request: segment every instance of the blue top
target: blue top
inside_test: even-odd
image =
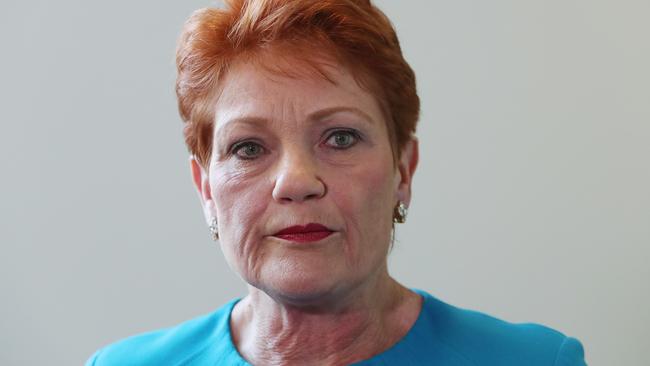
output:
[[[360,366],[379,365],[408,365],[473,366],[492,365],[507,366],[511,365],[544,366],[585,366],[583,348],[579,341],[547,327],[532,323],[516,324],[503,321],[479,312],[458,308],[445,303],[421,290],[414,290],[424,298],[422,310],[413,326],[401,340],[383,353],[355,364]],[[85,366],[166,365],[249,365],[238,352],[232,342],[229,323],[231,311],[239,299],[235,299],[211,313],[185,322],[173,327],[130,337],[98,350],[87,362]]]

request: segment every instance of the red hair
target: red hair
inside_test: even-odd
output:
[[[222,78],[236,58],[259,59],[262,55],[275,50],[288,48],[290,57],[311,66],[322,76],[327,77],[316,61],[316,54],[325,54],[348,67],[360,85],[373,93],[385,110],[393,154],[397,157],[414,132],[419,115],[419,98],[416,91],[415,75],[403,57],[396,33],[387,17],[368,0],[225,0],[225,9],[207,8],[196,10],[186,22],[179,41],[176,54],[177,72],[176,90],[180,115],[185,123],[184,136],[189,150],[203,166],[207,167],[211,154],[214,117],[214,98]]]

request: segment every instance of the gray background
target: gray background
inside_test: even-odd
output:
[[[408,223],[399,227],[397,244],[390,260],[392,273],[408,286],[426,289],[446,302],[486,312],[511,321],[533,321],[548,325],[583,340],[590,365],[650,365],[650,325],[650,190],[650,42],[650,3],[644,0],[446,1],[383,1],[376,2],[396,24],[406,56],[416,71],[423,108],[418,134],[421,140],[421,164],[415,178],[414,199]],[[206,312],[243,293],[244,285],[227,267],[217,247],[210,240],[190,178],[173,91],[175,42],[184,20],[194,9],[212,4],[207,1],[14,1],[2,1],[0,16],[1,186],[0,235],[0,365],[72,365],[82,363],[96,348],[130,334],[170,325]]]

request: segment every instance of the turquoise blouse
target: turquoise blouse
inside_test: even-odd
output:
[[[371,358],[354,364],[359,366],[382,365],[404,365],[477,366],[481,365],[515,366],[585,366],[583,347],[579,341],[547,327],[533,323],[513,324],[475,311],[458,308],[445,303],[421,290],[414,290],[424,298],[423,307],[414,325],[400,341],[386,351]],[[229,323],[231,312],[238,299],[234,299],[212,313],[185,322],[173,327],[130,337],[100,349],[87,361],[86,366],[165,365],[250,365],[237,351],[231,339]]]

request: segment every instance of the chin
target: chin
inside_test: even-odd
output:
[[[332,298],[339,290],[341,284],[346,282],[334,273],[331,268],[315,268],[312,266],[309,268],[287,270],[270,270],[268,274],[260,282],[260,286],[255,286],[262,290],[277,301],[283,302],[299,306],[314,304],[321,304],[327,301],[328,298]]]

